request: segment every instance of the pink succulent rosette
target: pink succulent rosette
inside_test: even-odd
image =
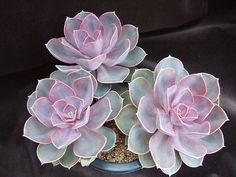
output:
[[[95,158],[99,152],[108,150],[114,146],[115,140],[115,133],[110,129],[102,126],[106,121],[114,119],[122,108],[122,100],[116,92],[110,91],[107,96],[94,102],[94,94],[97,88],[97,83],[93,75],[82,69],[69,72],[54,71],[49,78],[40,80],[36,88],[36,91],[32,93],[28,100],[27,105],[28,110],[31,116],[26,122],[24,128],[24,136],[35,142],[39,143],[37,150],[38,157],[42,164],[47,163],[51,163],[60,164],[66,168],[70,168],[75,165],[79,160],[82,164],[87,163],[82,159],[95,159]]]
[[[64,26],[64,33],[65,37],[51,39],[46,45],[47,48],[55,58],[65,63],[78,65],[89,71],[94,71],[95,75],[99,83],[122,83],[129,74],[129,68],[138,65],[143,60],[146,55],[145,51],[141,48],[136,46],[139,38],[138,30],[135,26],[128,24],[122,26],[120,21],[114,12],[107,12],[98,17],[92,13],[83,11],[71,18],[67,17]],[[64,66],[57,66],[59,70]],[[70,69],[70,66],[66,67]]]
[[[125,106],[116,120],[118,127],[128,136],[128,149],[133,152],[139,155],[139,159],[143,167],[149,168],[155,166],[161,169],[165,174],[171,175],[177,172],[181,166],[182,162],[191,167],[196,167],[201,166],[205,155],[214,153],[220,150],[224,145],[224,139],[220,128],[228,119],[226,114],[219,104],[220,89],[218,79],[211,75],[206,73],[190,74],[185,70],[181,61],[176,58],[169,56],[158,63],[155,69],[154,73],[147,69],[139,69],[134,72],[131,83],[129,85],[130,103]]]

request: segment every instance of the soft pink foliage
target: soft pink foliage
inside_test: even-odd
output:
[[[69,157],[77,158],[77,161],[72,163],[78,162],[78,157],[87,158],[96,157],[99,152],[103,149],[107,141],[107,137],[97,131],[103,126],[104,122],[108,120],[112,112],[111,106],[113,107],[108,97],[104,97],[93,104],[94,94],[97,88],[97,83],[93,75],[82,69],[79,70],[70,72],[55,71],[55,72],[51,74],[51,78],[40,80],[35,91],[29,98],[27,105],[27,107],[31,115],[25,124],[24,131],[24,136],[38,143],[39,143],[37,153],[41,163],[47,163],[54,162],[62,158],[65,153],[68,146],[73,149]],[[110,95],[111,100],[113,95],[117,96],[112,92]],[[116,102],[113,97],[113,104],[117,103]],[[117,101],[118,107],[120,107],[118,103]]]
[[[209,74],[203,73],[189,75],[182,65],[181,61],[173,57],[169,56],[159,62],[155,69],[153,82],[150,82],[151,78],[139,77],[133,80],[130,84],[130,94],[132,102],[137,108],[137,115],[139,122],[130,130],[129,143],[129,149],[138,154],[143,155],[150,152],[155,164],[164,172],[170,175],[178,171],[181,165],[181,160],[190,167],[201,166],[204,155],[213,153],[221,149],[224,145],[223,135],[220,128],[228,119],[225,113],[218,103],[220,91],[218,79]],[[140,140],[140,132],[146,135],[144,140]],[[147,142],[148,136],[151,139]],[[137,147],[141,144],[144,147]]]
[[[90,71],[96,70],[98,82],[107,83],[121,82],[129,75],[129,70],[127,67],[135,66],[143,60],[146,54],[140,47],[136,47],[139,37],[138,30],[135,26],[128,24],[122,26],[120,21],[114,12],[107,12],[98,17],[92,13],[83,11],[71,18],[67,17],[64,26],[64,33],[65,37],[51,39],[46,45],[48,49],[54,57],[63,62],[71,64],[77,64]]]

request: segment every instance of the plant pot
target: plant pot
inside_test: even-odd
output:
[[[140,163],[139,160],[131,161],[133,162],[123,163],[119,163],[109,162],[102,160],[101,160],[97,158],[91,165],[93,167],[97,170],[100,171],[107,173],[114,174],[122,174],[134,172],[140,170],[142,168]]]

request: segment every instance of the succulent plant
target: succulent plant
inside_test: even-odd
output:
[[[116,137],[114,132],[110,129],[102,126],[104,123],[115,118],[121,110],[123,102],[122,98],[114,91],[110,91],[106,96],[98,100],[94,101],[94,94],[97,88],[97,82],[93,75],[83,69],[67,71],[62,72],[58,70],[52,73],[49,78],[43,79],[39,81],[35,91],[29,97],[27,104],[28,111],[32,115],[26,122],[24,128],[24,136],[35,142],[39,143],[37,150],[37,155],[42,164],[48,163],[59,164],[67,168],[70,168],[80,161],[82,165],[87,165],[93,161],[99,152],[111,149],[114,145]]]
[[[138,30],[135,26],[128,24],[122,26],[120,21],[114,12],[107,12],[103,14],[98,18],[97,16],[90,12],[82,11],[72,18],[67,17],[64,26],[64,33],[65,37],[51,39],[46,45],[47,48],[55,58],[65,63],[72,64],[77,64],[73,66],[57,66],[57,68],[61,70],[79,67],[80,66],[89,71],[93,71],[99,83],[122,83],[129,74],[129,68],[137,65],[145,58],[146,54],[142,48],[136,46],[139,38]]]
[[[66,18],[64,26],[64,37],[50,39],[46,45],[50,53],[59,60],[69,65],[56,65],[57,69],[47,78],[39,81],[35,91],[28,97],[27,108],[31,116],[26,122],[24,128],[24,136],[39,144],[37,148],[37,155],[42,164],[51,163],[55,166],[60,164],[69,169],[79,162],[84,166],[88,166],[97,156],[102,151],[109,151],[115,144],[116,136],[113,130],[103,126],[106,121],[115,120],[117,126],[127,137],[128,150],[138,154],[139,160],[143,168],[158,167],[166,174],[171,175],[177,172],[183,163],[190,167],[196,167],[201,166],[205,155],[217,152],[224,146],[224,138],[220,128],[229,119],[219,104],[220,88],[218,79],[212,75],[207,73],[189,74],[179,59],[169,56],[160,61],[156,66],[154,71],[147,69],[135,69],[135,66],[142,62],[146,55],[145,51],[137,45],[139,36],[137,27],[127,24],[122,26],[120,21],[114,12],[107,12],[98,17],[90,12],[82,11],[75,16]]]
[[[159,62],[156,66],[154,72],[147,69],[137,69],[133,74],[131,83],[129,85],[129,95],[126,93],[122,94],[127,102],[119,115],[115,120],[117,125],[128,137],[128,149],[133,152],[139,155],[139,159],[143,167],[150,168],[155,166],[161,169],[165,174],[171,175],[175,173],[180,169],[182,162],[191,167],[196,167],[201,166],[205,155],[214,153],[220,150],[224,145],[224,139],[220,128],[228,119],[226,114],[219,104],[220,89],[218,79],[212,75],[206,73],[188,74],[180,60],[174,57],[168,56]]]

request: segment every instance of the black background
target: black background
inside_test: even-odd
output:
[[[26,109],[27,96],[34,91],[38,79],[46,77],[55,69],[54,65],[60,62],[55,60],[46,49],[44,45],[50,38],[63,36],[63,24],[66,16],[73,16],[82,10],[91,11],[98,15],[108,11],[116,11],[123,24],[131,23],[139,27],[140,35],[139,45],[149,54],[141,66],[153,69],[158,61],[170,54],[182,60],[190,73],[201,72],[208,72],[220,78],[220,84],[222,89],[221,102],[229,117],[230,121],[225,124],[222,129],[224,133],[226,148],[215,154],[206,156],[202,167],[194,169],[183,165],[178,173],[173,176],[180,177],[236,177],[236,70],[236,3],[232,1],[202,0],[141,0],[99,1],[85,0],[57,1],[43,0],[39,1],[21,0],[0,0],[0,126],[0,177],[99,177],[107,177],[111,175],[96,171],[91,167],[83,168],[78,165],[69,170],[59,166],[45,165],[41,166],[36,156],[36,144],[27,139],[22,137],[23,126],[29,115]],[[122,176],[127,177],[160,177],[165,175],[154,168],[141,170],[134,173],[123,175],[112,175],[116,177]]]

